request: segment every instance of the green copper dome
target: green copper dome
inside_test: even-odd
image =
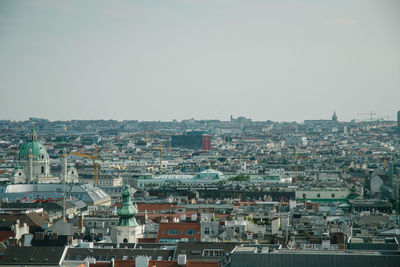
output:
[[[137,211],[133,204],[132,205],[131,195],[128,183],[126,183],[125,188],[122,193],[122,204],[120,208],[118,210],[119,219],[118,226],[138,226],[138,224],[134,216],[136,215]]]
[[[43,144],[39,143],[38,141],[36,132],[33,127],[32,129],[29,137],[29,141],[25,142],[20,148],[18,155],[18,160],[22,160],[30,158],[29,157],[29,156],[31,152],[34,160],[47,159],[49,158],[47,151]]]

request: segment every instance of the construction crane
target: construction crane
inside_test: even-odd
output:
[[[301,160],[309,160],[312,158],[308,157],[298,156],[296,148],[295,147],[294,152],[292,157],[295,161],[295,182],[299,181],[298,180],[298,161]]]
[[[159,162],[160,166],[161,169],[162,163],[162,154],[163,148],[161,142],[159,147],[152,148],[156,150],[159,150],[160,156]]]
[[[98,161],[103,159],[98,156],[98,152],[97,145],[96,145],[94,150],[94,154],[92,155],[80,152],[76,152],[70,151],[70,153],[68,154],[84,158],[91,159],[93,162],[93,181],[96,186],[98,182],[99,172],[99,165]]]
[[[376,114],[377,113],[370,111],[372,112],[366,113],[360,113],[357,115],[369,115],[370,117],[370,121],[372,122],[374,114],[375,116]]]

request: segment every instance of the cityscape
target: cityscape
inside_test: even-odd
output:
[[[61,266],[126,264],[134,266],[262,266],[266,262],[280,266],[288,266],[296,263],[328,265],[332,262],[354,266],[360,263],[388,266],[394,266],[399,262],[400,160],[400,110],[397,121],[367,119],[363,121],[340,122],[339,113],[333,112],[331,119],[291,122],[253,121],[249,118],[231,116],[229,120],[189,120],[166,122],[98,120],[51,121],[40,118],[31,118],[25,121],[0,120],[0,174],[2,265],[54,265]]]
[[[0,267],[352,267],[400,267],[400,0],[279,1],[261,0],[0,0]]]

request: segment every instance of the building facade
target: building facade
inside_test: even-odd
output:
[[[44,182],[52,180],[50,172],[50,163],[49,156],[46,149],[43,144],[38,141],[37,133],[34,128],[32,128],[28,141],[22,144],[19,151],[17,159],[21,167],[22,171],[18,171],[14,174],[12,183],[25,183],[40,182]]]

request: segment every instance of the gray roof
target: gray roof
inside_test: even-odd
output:
[[[51,212],[56,212],[61,211],[63,210],[62,203],[52,202],[37,202],[35,203],[4,203],[0,204],[2,209],[17,210],[30,209],[34,209],[43,208],[44,211]],[[69,201],[66,201],[65,205],[67,209],[76,207],[75,206],[75,205]]]
[[[69,248],[65,258],[66,261],[77,261],[85,259],[87,257],[91,257],[96,258],[96,261],[110,262],[112,258],[117,259],[121,259],[130,260],[135,259],[136,256],[147,256],[153,259],[160,259],[165,260],[172,259],[175,250],[161,249],[153,249],[155,248],[146,249],[120,248]]]
[[[11,185],[6,185],[0,186],[0,199],[7,198],[10,202],[14,202],[18,199],[22,199],[27,198],[33,200],[39,197],[45,199],[51,198],[56,199],[62,197],[64,189],[63,184],[15,184]],[[88,203],[96,203],[111,200],[110,196],[101,189],[90,184],[84,184],[80,185],[74,184],[67,184],[65,189],[67,197],[71,197],[72,199],[85,201],[83,202]]]
[[[238,246],[238,243],[218,242],[178,242],[175,256],[176,260],[179,254],[186,254],[188,260],[213,260],[223,258],[225,253],[231,253],[234,248]],[[221,256],[212,256],[214,257],[207,256],[203,256],[203,251],[206,249],[220,249],[224,250],[224,254]]]
[[[64,251],[67,247],[8,247],[4,256],[0,262],[0,265],[17,265],[21,266],[26,265],[60,265]]]

